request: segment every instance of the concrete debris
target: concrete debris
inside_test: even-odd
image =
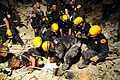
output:
[[[83,80],[81,79],[83,75],[83,73],[85,78],[89,78],[84,80],[120,80],[120,59],[112,59],[114,60],[103,61],[105,62],[100,62],[95,65],[90,64],[87,68],[82,69],[78,69],[76,64],[73,64],[71,68],[69,69],[73,72],[69,73],[67,73],[64,75],[60,77],[49,74],[43,70],[39,70],[29,71],[27,72],[26,71],[22,69],[14,70],[12,76],[7,76],[7,75],[0,72],[0,80],[70,80],[68,79],[64,79],[67,78],[72,77],[72,80]],[[101,25],[103,29],[102,32],[107,38],[109,42],[109,48],[112,53],[114,54],[110,54],[107,56],[115,56],[120,55],[120,41],[116,42],[116,38],[118,27],[118,22],[116,21],[108,21],[110,22],[102,23],[101,21]],[[32,41],[34,37],[34,32],[30,31],[32,30],[30,25],[27,25],[28,29],[24,28],[26,27],[18,28],[17,27],[18,31],[19,29],[20,35],[25,44],[25,46],[23,49],[20,45],[14,44],[9,44],[10,52],[14,52],[16,56],[22,54],[23,51],[26,51],[32,47],[33,47],[32,42]],[[18,14],[20,17],[22,22],[26,25],[26,20],[25,20],[27,16],[31,9],[31,7],[23,5],[24,4],[18,3],[17,7],[16,5],[16,9],[19,13]],[[96,18],[97,19],[101,19],[101,16],[100,9],[96,9],[93,7],[97,5],[94,4],[94,6],[92,6],[95,12],[90,12],[86,14],[87,19],[86,20],[87,22],[91,22],[91,20]],[[0,64],[0,68],[7,67],[7,63],[3,63],[5,64]],[[22,73],[25,72],[27,73],[21,75],[18,75]],[[46,9],[42,4],[43,9]],[[98,4],[97,7],[99,7]],[[116,54],[113,53],[118,53]],[[16,77],[17,74],[18,76]],[[13,77],[15,78],[12,78]]]

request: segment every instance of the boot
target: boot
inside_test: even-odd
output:
[[[15,34],[15,40],[20,43],[21,47],[24,47],[24,43],[22,39],[20,37],[18,33],[16,36]]]
[[[89,62],[90,61],[83,61],[83,62],[78,64],[78,68],[81,69],[86,68],[88,66]]]

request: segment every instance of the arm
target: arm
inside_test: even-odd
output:
[[[57,71],[57,68],[53,68],[53,75],[55,75]]]
[[[63,36],[63,33],[61,28],[60,31],[61,36]]]
[[[69,34],[70,36],[72,32],[72,28],[70,28],[69,30]]]
[[[35,57],[34,59],[31,55],[30,58],[31,59],[29,59],[31,63],[31,66],[35,66]]]
[[[98,55],[99,58],[101,59],[105,58],[109,51],[108,42],[106,39],[101,39],[100,41],[100,45],[101,51]]]
[[[5,22],[7,29],[11,28],[10,27],[9,22],[6,17],[5,19],[4,17],[3,21]]]

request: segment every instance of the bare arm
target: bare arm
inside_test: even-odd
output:
[[[53,68],[53,75],[55,75],[57,71],[57,68]]]
[[[31,66],[35,66],[35,60],[31,55],[30,58]]]
[[[61,28],[60,31],[61,36],[63,36],[63,33]]]
[[[4,17],[3,21],[5,22],[7,29],[11,28],[10,27],[9,22],[6,17],[5,19]]]
[[[69,35],[71,35],[72,31],[71,27],[69,30]]]

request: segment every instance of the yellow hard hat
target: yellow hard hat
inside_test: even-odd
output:
[[[10,29],[7,29],[7,33],[5,33],[9,36],[12,36],[12,33]]]
[[[82,17],[78,17],[74,19],[74,24],[77,25],[81,23],[82,21],[83,23],[83,18]]]
[[[39,37],[35,37],[33,40],[33,43],[35,47],[40,47],[40,46],[42,43],[42,38],[38,36]]]
[[[58,24],[57,23],[53,23],[51,26],[52,31],[54,32],[58,31]]]
[[[91,27],[89,31],[90,36],[93,37],[97,36],[100,32],[101,34],[101,30],[102,30],[100,26],[96,25],[95,25]]]
[[[65,13],[62,17],[63,22],[64,21],[67,21],[68,19],[68,15],[66,14]]]
[[[48,51],[50,47],[50,41],[46,41],[42,44],[42,48],[44,51]]]

